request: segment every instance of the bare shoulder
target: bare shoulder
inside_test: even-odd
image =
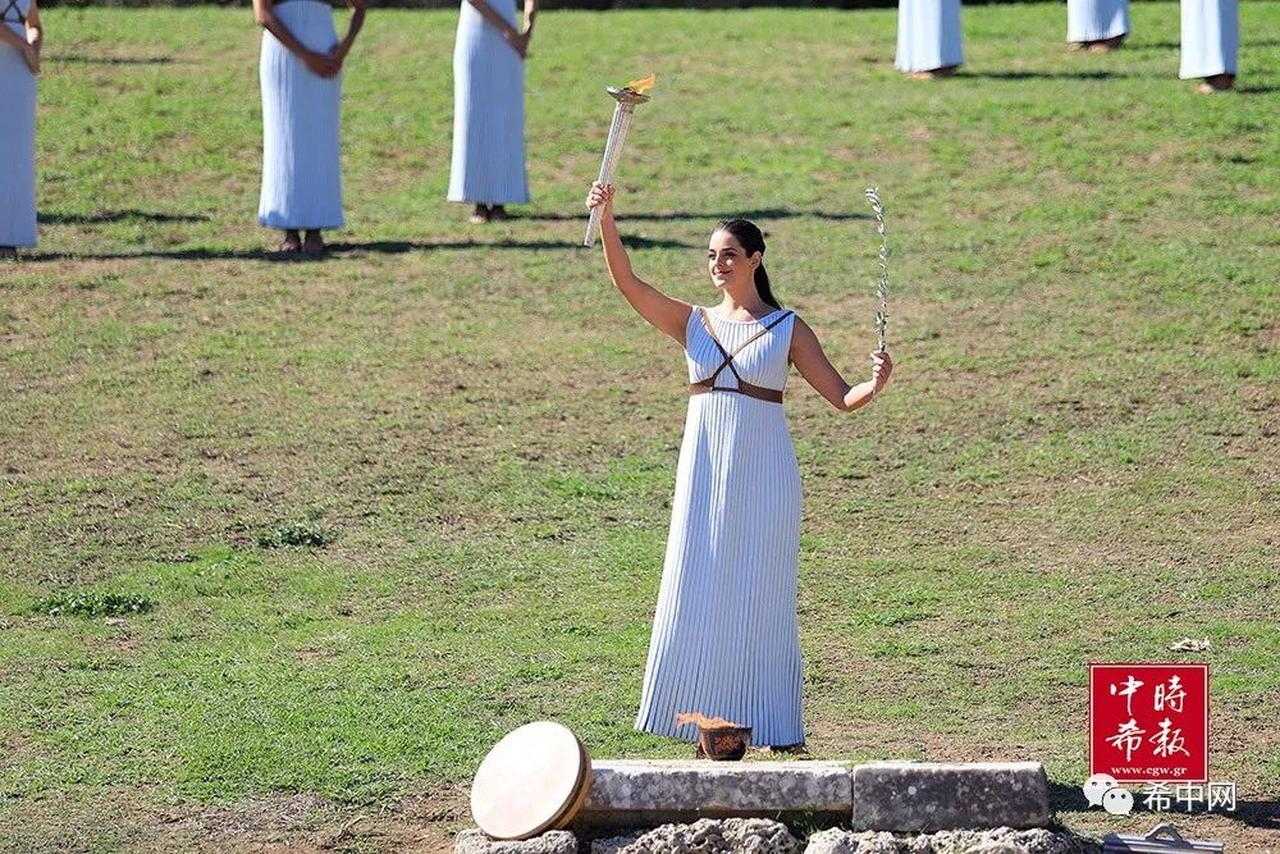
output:
[[[817,336],[812,329],[799,314],[793,311],[792,347],[793,351],[797,345],[804,347],[810,347],[818,344]]]

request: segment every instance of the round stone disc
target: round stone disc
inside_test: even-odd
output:
[[[582,769],[576,795],[560,816],[553,823],[552,829],[568,829],[588,799],[590,793],[592,777],[591,757],[583,744],[579,741],[580,748],[582,753]]]
[[[557,723],[541,721],[525,725],[507,734],[490,750],[477,771],[471,788],[471,807],[474,820],[480,829],[494,839],[525,839],[537,835],[564,818],[579,799],[584,782],[589,781],[589,759],[584,748],[567,728]]]

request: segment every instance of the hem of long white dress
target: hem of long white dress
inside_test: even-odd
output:
[[[1101,41],[1129,35],[1129,29],[1121,27],[1119,28],[1091,31],[1080,33],[1069,33],[1066,40],[1067,44],[1075,44],[1084,42]]]
[[[269,217],[259,216],[258,221],[259,225],[268,228],[294,230],[309,230],[336,229],[345,227],[344,219],[323,221],[318,224],[314,223],[293,223],[278,217]]]
[[[928,71],[932,71],[944,68],[958,68],[965,64],[962,57],[953,60],[949,60],[944,58],[939,58],[939,64],[933,64],[901,62],[896,59],[894,67],[901,72],[906,73],[910,73]]]
[[[462,194],[449,193],[445,199],[450,202],[459,203],[494,205],[521,204],[526,204],[530,202],[530,198],[528,194],[493,199],[489,199],[468,197]]]
[[[1227,68],[1221,65],[1203,66],[1198,70],[1192,71],[1184,71],[1180,70],[1179,78],[1184,80],[1191,79],[1201,79],[1226,74],[1235,76],[1237,72],[1235,68]]]
[[[674,726],[674,722],[668,727],[648,726],[639,714],[633,724],[634,730],[689,743],[695,743],[698,739],[696,726],[692,724],[687,724],[681,727]],[[785,739],[777,739],[769,741],[760,741],[753,739],[751,743],[755,746],[789,746],[805,742],[802,727],[798,736],[792,738],[790,733]]]

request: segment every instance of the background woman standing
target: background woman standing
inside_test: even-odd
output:
[[[39,20],[36,0],[0,0],[0,82],[0,109],[3,113],[0,123],[0,258],[16,258],[18,247],[36,246],[37,241],[35,190],[35,152],[36,76],[40,69],[40,57],[43,34]]]
[[[1128,0],[1067,0],[1068,24],[1067,42],[1074,50],[1087,49],[1093,52],[1105,52],[1120,46],[1130,29]]]
[[[872,353],[871,380],[850,386],[831,365],[812,329],[775,299],[763,266],[764,238],[757,227],[742,219],[722,221],[709,238],[708,273],[720,296],[717,307],[699,307],[667,296],[634,275],[612,215],[613,188],[595,183],[588,198],[588,207],[602,206],[601,234],[607,268],[613,283],[642,317],[683,346],[688,364],[690,400],[679,459],[668,542],[636,728],[692,741],[698,735],[692,724],[676,727],[675,715],[692,711],[751,727],[753,744],[795,749],[803,745],[802,694],[803,672],[796,617],[796,594],[801,497],[798,465],[780,403],[791,364],[834,407],[849,412],[870,402],[888,380],[893,366],[886,352]]]
[[[895,67],[914,78],[931,78],[951,75],[963,62],[963,55],[960,0],[899,0],[897,43]]]
[[[447,197],[449,201],[474,203],[473,224],[508,218],[504,205],[529,201],[525,161],[524,122],[524,64],[537,10],[536,0],[524,0],[524,28],[518,30],[513,0],[462,0],[454,53],[454,124],[450,181]]]
[[[1182,0],[1180,8],[1181,32],[1180,79],[1204,78],[1195,91],[1205,94],[1228,90],[1233,87],[1236,74],[1239,43],[1239,11],[1238,0]]]
[[[263,172],[259,211],[259,224],[285,230],[281,251],[319,254],[325,249],[320,230],[344,225],[341,184],[339,127],[342,64],[363,24],[365,12],[364,0],[346,0],[353,13],[346,37],[339,43],[333,21],[332,7],[318,0],[254,0],[255,21],[264,29],[260,61],[264,137]],[[299,240],[299,231],[306,229],[305,243]]]

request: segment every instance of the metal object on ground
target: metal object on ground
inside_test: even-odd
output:
[[[1186,852],[1222,852],[1226,849],[1222,842],[1184,839],[1173,825],[1163,821],[1144,836],[1110,833],[1103,840],[1103,854],[1125,854],[1129,852],[1141,852],[1141,854],[1186,854]]]

